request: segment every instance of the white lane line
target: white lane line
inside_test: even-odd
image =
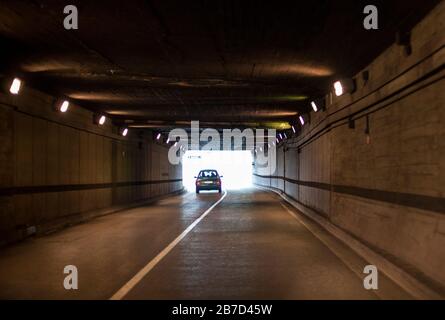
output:
[[[226,197],[228,191],[225,191],[222,197],[216,202],[189,226],[176,238],[154,258],[146,265],[131,279],[112,296],[109,300],[120,300],[126,295],[158,264],[178,243],[207,215]]]

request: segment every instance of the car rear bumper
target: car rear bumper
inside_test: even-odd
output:
[[[218,190],[222,187],[218,185],[202,185],[200,186],[196,186],[197,189],[202,190]]]

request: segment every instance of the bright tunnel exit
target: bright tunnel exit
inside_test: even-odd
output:
[[[197,176],[200,170],[211,169],[217,170],[220,176],[224,176],[221,179],[223,189],[238,189],[250,187],[252,184],[252,166],[253,158],[250,151],[215,151],[189,150],[184,154],[182,164],[183,183],[185,188],[190,191],[195,191],[195,176]]]

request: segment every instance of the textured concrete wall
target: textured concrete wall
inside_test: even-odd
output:
[[[150,132],[140,137],[132,129],[127,137],[120,136],[109,121],[102,128],[93,124],[91,112],[77,106],[71,105],[69,111],[64,114],[52,111],[53,98],[25,86],[20,95],[14,96],[0,93],[0,242],[13,241],[24,237],[36,227],[36,231],[47,230],[44,226],[67,222],[75,222],[82,218],[104,213],[104,209],[126,205],[182,189],[182,181],[162,183],[158,180],[182,179],[181,166],[171,166],[167,160],[167,147],[153,142]]]
[[[314,209],[335,224],[391,258],[396,263],[439,286],[445,286],[445,191],[445,72],[443,68],[445,61],[445,2],[442,2],[422,21],[411,32],[412,54],[406,55],[402,46],[394,44],[363,70],[369,70],[369,81],[364,81],[360,73],[355,76],[357,83],[357,92],[339,97],[327,96],[327,108],[325,112],[311,113],[311,122],[303,128],[303,132],[286,144],[286,162],[278,156],[278,171],[272,181],[272,185],[281,189],[284,178],[292,180],[286,186],[286,193],[301,203]],[[270,185],[270,178],[256,177],[256,182],[263,185]],[[369,120],[370,140],[368,144],[365,136],[366,116]],[[348,116],[355,118],[355,130],[348,127]],[[286,176],[282,177],[284,164]],[[283,153],[282,145],[277,152]]]

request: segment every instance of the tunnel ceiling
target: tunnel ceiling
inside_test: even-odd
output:
[[[70,1],[79,9],[79,29],[67,31],[63,27],[63,8],[68,1],[3,1],[0,6],[0,34],[2,45],[2,74],[21,72],[28,84],[51,94],[66,95],[80,105],[95,111],[106,112],[121,120],[148,121],[155,125],[165,122],[195,120],[243,124],[288,120],[308,108],[309,99],[322,96],[329,90],[329,84],[338,77],[354,75],[395,40],[396,30],[409,30],[437,1],[372,1],[379,8],[379,31],[366,31],[363,27],[363,9],[367,2],[354,0],[346,1],[294,1],[290,2],[270,1],[154,1],[130,0],[126,1]]]

